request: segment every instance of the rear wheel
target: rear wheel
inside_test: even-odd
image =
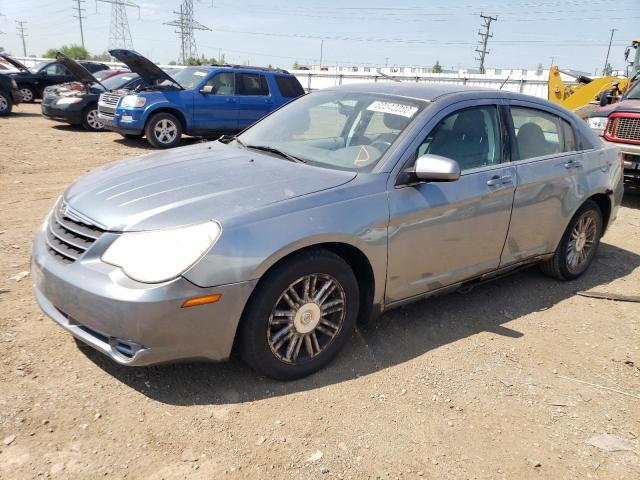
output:
[[[85,129],[91,131],[100,131],[104,130],[104,125],[100,120],[98,116],[98,110],[96,106],[88,108],[82,112],[82,124]]]
[[[563,280],[572,280],[578,278],[586,271],[596,255],[603,229],[603,217],[599,206],[594,202],[589,200],[579,209],[570,222],[552,258],[541,264],[541,270],[548,275]]]
[[[162,112],[152,116],[147,123],[145,130],[145,134],[148,141],[151,145],[157,148],[169,148],[177,146],[181,142],[182,128],[181,123],[174,115]]]
[[[26,103],[30,103],[34,101],[36,96],[35,91],[32,87],[27,86],[23,86],[19,88],[22,98],[22,102]]]
[[[244,313],[240,329],[240,352],[244,360],[257,371],[276,379],[290,380],[308,375],[320,369],[333,359],[348,339],[355,326],[359,303],[358,285],[352,270],[342,258],[326,250],[312,250],[295,255],[286,260],[263,277]]]
[[[10,114],[12,109],[12,102],[10,98],[6,93],[2,92],[0,92],[0,116],[6,116]]]

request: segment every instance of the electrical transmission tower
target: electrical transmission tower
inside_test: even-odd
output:
[[[23,52],[23,56],[27,58],[27,54],[25,38],[27,36],[25,32],[25,21],[16,21],[17,36],[18,35],[22,40]]]
[[[131,7],[138,8],[138,13],[140,16],[140,7],[131,1],[127,0],[95,0],[98,2],[108,3],[112,5],[108,49],[122,48],[127,49],[133,49],[133,45],[127,16],[126,7]]]
[[[83,16],[84,8],[82,8],[82,4],[86,0],[71,0],[77,5],[72,8],[78,13],[73,17],[79,19],[80,32],[81,38],[81,43],[83,48],[85,48],[84,36],[83,31],[83,21],[86,17]]]
[[[170,22],[166,22],[165,25],[174,26],[178,28],[174,31],[179,34],[181,43],[180,60],[183,65],[187,65],[189,58],[197,58],[198,54],[195,39],[194,30],[212,30],[194,19],[193,7],[193,0],[184,0],[180,7],[180,11],[174,11],[178,18]]]
[[[479,58],[475,59],[480,61],[480,65],[479,67],[480,73],[485,73],[485,58],[488,53],[491,53],[487,49],[488,39],[494,36],[490,32],[491,21],[497,21],[497,17],[487,16],[481,13],[480,16],[483,21],[483,25],[481,27],[484,31],[482,29],[478,31],[479,38],[480,36],[479,47],[475,51],[479,53]]]

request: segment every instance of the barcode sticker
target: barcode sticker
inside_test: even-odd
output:
[[[367,108],[368,111],[372,111],[376,112],[387,113],[406,117],[411,118],[418,110],[418,108],[414,106],[396,103],[381,101],[373,101]]]

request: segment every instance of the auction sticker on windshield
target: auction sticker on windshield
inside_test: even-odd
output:
[[[376,112],[387,113],[406,117],[410,118],[418,111],[418,107],[413,106],[404,104],[381,101],[373,101],[367,108],[368,111],[372,111]]]
[[[205,76],[206,74],[206,72],[196,71],[193,74],[196,76]]]

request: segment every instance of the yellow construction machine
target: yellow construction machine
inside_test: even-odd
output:
[[[640,39],[636,39],[625,49],[625,59],[629,64],[627,70],[629,76],[607,76],[594,79],[584,76],[578,76],[560,69],[555,65],[550,68],[548,83],[548,100],[561,105],[568,109],[573,111],[583,118],[587,118],[590,112],[599,106],[616,101],[629,87],[640,71]],[[565,84],[561,77],[561,73],[574,78],[577,83],[573,84]]]

